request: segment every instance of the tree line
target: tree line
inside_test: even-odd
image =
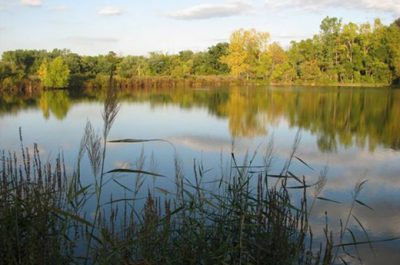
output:
[[[320,32],[311,38],[299,41],[293,41],[286,50],[277,42],[270,43],[270,33],[240,29],[231,34],[229,43],[219,43],[202,52],[182,51],[177,54],[168,54],[160,52],[152,52],[147,56],[119,56],[111,51],[107,55],[89,56],[82,56],[67,50],[55,49],[49,52],[44,50],[17,50],[4,52],[0,64],[0,90],[20,86],[27,80],[36,81],[46,87],[62,87],[73,86],[80,82],[114,73],[118,78],[127,79],[156,76],[169,76],[173,78],[186,78],[192,76],[224,75],[252,80],[264,80],[274,83],[297,84],[371,84],[387,85],[400,83],[400,18],[389,25],[385,25],[377,18],[373,24],[368,23],[358,24],[352,23],[344,24],[340,18],[327,17],[321,21]]]

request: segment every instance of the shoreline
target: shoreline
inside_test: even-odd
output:
[[[125,79],[117,77],[115,79],[117,86],[123,89],[151,87],[155,87],[160,88],[188,86],[188,87],[197,88],[204,86],[213,86],[218,87],[226,85],[261,85],[283,87],[337,87],[380,88],[400,88],[400,85],[394,85],[382,83],[306,83],[303,82],[281,83],[270,82],[266,80],[248,79],[224,75],[211,75],[209,76],[193,76],[183,77],[161,76],[148,76]],[[100,77],[101,81],[98,78],[86,80],[83,86],[87,88],[96,83],[99,84],[99,81],[104,84],[105,77]]]
[[[330,84],[326,84],[320,83],[322,84],[316,83],[311,84],[305,83],[294,83],[290,84],[284,83],[269,83],[270,86],[285,87],[292,87],[296,86],[305,87],[338,87],[359,88],[400,88],[400,86],[398,85],[379,84],[361,83],[346,83]]]
[[[121,78],[117,76],[114,79],[114,85],[119,89],[143,89],[156,88],[163,89],[189,87],[187,88],[220,87],[235,85],[238,86],[260,86],[283,87],[311,87],[364,88],[375,88],[400,89],[400,84],[368,83],[306,83],[302,82],[282,83],[271,82],[264,80],[247,79],[224,75],[211,75],[209,76],[193,76],[183,77],[161,76],[147,76],[131,78]],[[109,84],[109,77],[104,75],[100,75],[94,78],[90,78],[86,79],[81,77],[77,77],[71,80],[69,86],[61,89],[67,90],[84,89],[101,89],[105,87]],[[22,80],[16,87],[0,87],[0,94],[5,92],[20,93],[31,93],[48,90],[53,90],[56,88],[46,88],[35,78]]]

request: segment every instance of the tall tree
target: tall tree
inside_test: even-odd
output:
[[[400,18],[393,23],[388,27],[387,38],[387,42],[390,56],[389,57],[389,66],[392,72],[392,78],[394,83],[399,84],[400,84],[400,29]]]
[[[337,68],[339,61],[339,57],[340,33],[342,25],[341,19],[334,17],[327,17],[322,20],[320,27],[321,30],[320,37],[324,48],[320,58],[320,60],[322,63],[323,72],[325,72],[330,80],[335,81],[340,81],[340,76],[338,73]]]
[[[266,52],[268,42],[269,38],[269,33],[265,32],[258,32],[254,29],[248,30],[241,29],[232,33],[230,37],[230,41],[228,51],[228,55],[222,57],[221,62],[225,63],[229,66],[231,74],[235,76],[240,76],[244,75],[248,78],[255,75],[255,69],[260,62],[262,57],[262,54]]]
[[[67,87],[69,83],[70,73],[68,66],[65,62],[62,57],[58,57],[49,63],[45,60],[40,67],[39,72],[39,76],[42,82],[45,87],[54,88],[62,88]]]

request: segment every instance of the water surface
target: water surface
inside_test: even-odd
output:
[[[273,169],[278,172],[291,151],[296,134],[300,133],[301,141],[296,155],[312,166],[314,171],[295,160],[291,169],[299,175],[305,175],[310,182],[314,181],[323,167],[328,166],[328,183],[321,195],[343,202],[339,205],[320,201],[313,208],[314,232],[321,231],[324,218],[324,211],[328,211],[329,220],[334,226],[346,215],[354,186],[359,181],[369,179],[359,199],[372,207],[374,211],[358,205],[355,212],[373,239],[386,238],[400,235],[400,91],[387,89],[351,88],[338,88],[231,87],[225,88],[143,90],[120,92],[121,107],[110,134],[110,139],[136,138],[141,139],[157,138],[168,140],[172,145],[161,142],[156,142],[138,145],[109,144],[106,169],[121,167],[135,167],[141,152],[146,156],[145,165],[149,169],[171,177],[171,179],[158,180],[156,185],[167,189],[173,187],[174,157],[176,151],[185,173],[190,177],[194,161],[203,163],[210,179],[218,177],[222,169],[228,164],[231,151],[240,159],[248,152],[258,151],[261,157],[268,142],[273,139],[275,160]],[[21,126],[25,145],[39,144],[41,155],[45,160],[53,160],[61,149],[64,154],[66,164],[71,172],[76,163],[75,159],[86,122],[90,121],[97,130],[101,133],[104,93],[89,92],[83,93],[63,91],[54,91],[35,96],[3,96],[0,100],[0,149],[16,150],[20,148],[18,130]],[[400,241],[375,245],[375,255],[366,247],[359,248],[366,264],[397,264],[400,259]],[[92,182],[89,166],[83,169],[86,183]],[[353,226],[361,242],[365,237],[358,226]],[[109,185],[108,192],[116,187]]]

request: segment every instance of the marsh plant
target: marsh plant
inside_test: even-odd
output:
[[[301,138],[299,133],[296,138],[290,156],[278,175],[272,169],[274,149],[272,140],[267,146],[264,153],[256,152],[239,160],[232,151],[227,170],[221,170],[221,175],[210,182],[207,177],[208,171],[201,162],[194,161],[192,175],[185,175],[179,155],[175,155],[175,176],[165,176],[156,172],[155,162],[149,171],[145,167],[146,156],[142,154],[138,159],[135,167],[106,169],[107,146],[111,144],[143,144],[162,139],[133,139],[109,140],[108,136],[119,109],[117,98],[110,78],[110,87],[107,91],[103,113],[104,127],[100,135],[88,121],[81,143],[74,172],[67,177],[62,155],[57,156],[54,167],[49,163],[41,163],[39,147],[35,144],[33,150],[24,147],[21,140],[21,154],[2,152],[0,192],[0,263],[5,264],[209,264],[326,264],[361,262],[357,252],[357,244],[373,244],[360,220],[354,215],[354,207],[370,207],[358,199],[365,181],[356,185],[346,218],[341,224],[338,238],[334,235],[327,218],[321,236],[315,236],[310,224],[310,218],[316,201],[323,200],[332,203],[342,203],[321,196],[326,181],[327,169],[322,170],[316,182],[308,184],[304,176],[299,176],[291,170],[292,163],[298,163],[314,171],[312,167],[295,155]],[[85,186],[81,180],[81,163],[86,155],[90,163],[93,182]],[[171,191],[156,185],[159,178],[170,178],[176,183]],[[105,186],[113,182],[120,186],[119,198],[104,192]],[[365,232],[366,240],[359,241],[351,229],[354,223]],[[128,186],[118,181],[120,174],[129,175],[134,179],[134,186]],[[153,188],[143,184],[150,179]],[[261,155],[262,163],[256,162]],[[144,199],[138,194],[147,194]]]
[[[38,144],[34,145],[33,150],[26,148],[22,145],[22,135],[21,138],[21,155],[19,156],[15,153],[6,153],[2,151],[1,155],[0,209],[0,264],[69,264],[72,260],[73,242],[66,238],[69,229],[70,221],[66,199],[66,177],[62,154],[57,155],[54,167],[49,163],[42,163]]]

